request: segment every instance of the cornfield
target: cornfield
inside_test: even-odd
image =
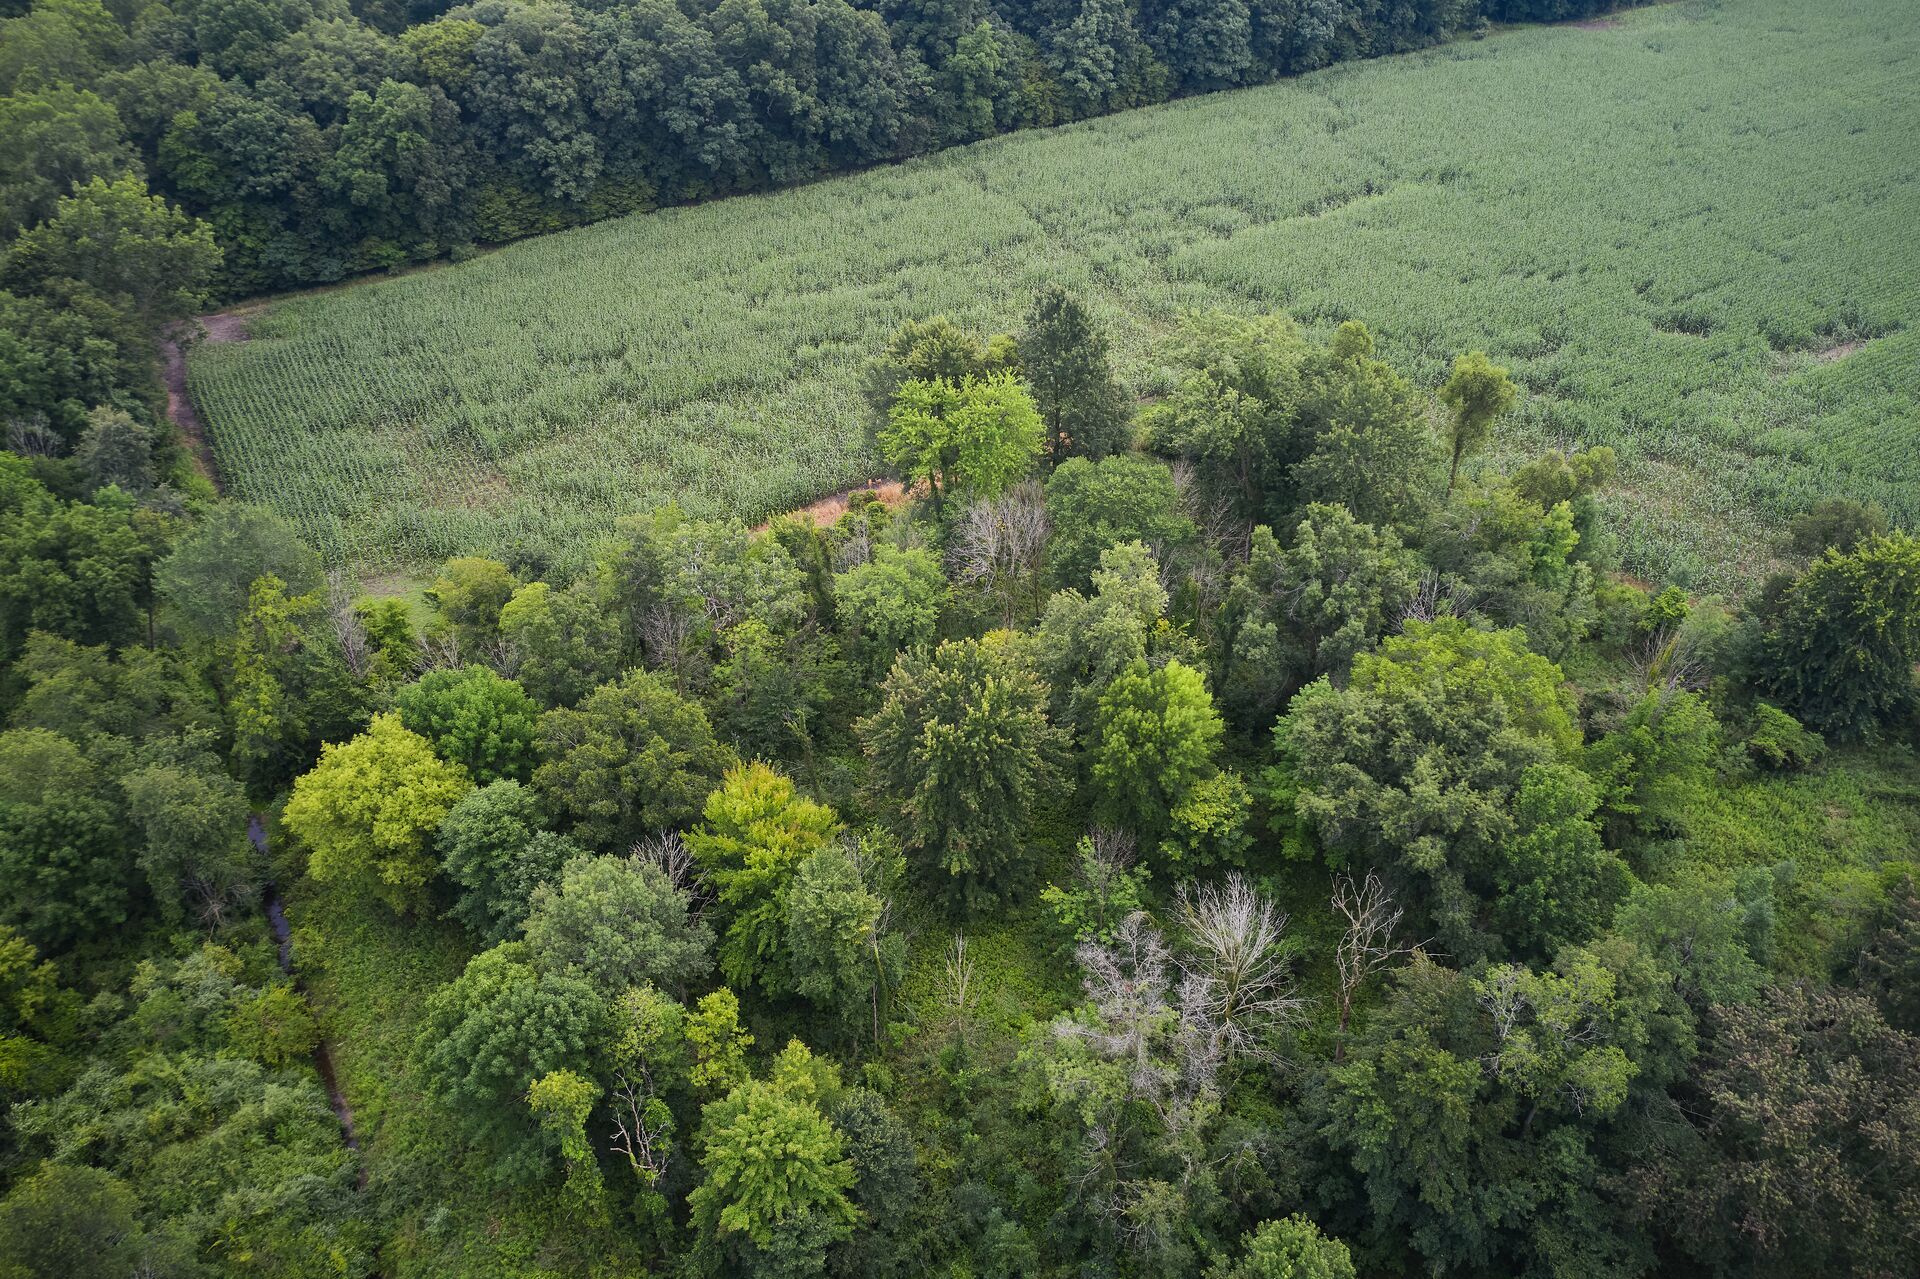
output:
[[[1630,569],[1704,586],[1735,585],[1765,567],[1784,516],[1825,495],[1878,499],[1906,525],[1920,525],[1920,35],[1906,0],[1809,7],[1794,0],[1691,0],[1630,12],[1603,28],[1534,28],[972,147],[799,189],[632,217],[520,244],[459,265],[274,303],[252,321],[250,341],[197,347],[189,382],[234,493],[278,508],[333,560],[371,569],[409,568],[461,551],[522,553],[578,566],[618,515],[665,501],[754,519],[870,476],[859,368],[901,321],[942,312],[980,330],[1012,328],[1033,290],[1054,278],[1085,296],[1108,321],[1123,373],[1144,393],[1164,385],[1152,348],[1185,308],[1284,309],[1318,330],[1360,318],[1386,354],[1425,386],[1438,383],[1455,351],[1478,346],[1509,365],[1528,393],[1503,432],[1499,461],[1546,445],[1612,443],[1625,463],[1609,508]]]

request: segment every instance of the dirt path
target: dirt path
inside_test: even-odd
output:
[[[341,1127],[343,1144],[357,1153],[360,1147],[352,1112],[338,1083],[328,1042],[322,1037],[316,1043],[313,1053],[313,1061]],[[278,965],[304,993],[304,987],[294,970],[291,931],[276,884],[268,882],[265,888],[263,905],[278,946]],[[263,860],[268,855],[268,847],[264,828],[258,814],[249,819],[248,838]],[[363,1159],[357,1168],[357,1184],[362,1191],[367,1185],[367,1168]]]
[[[186,377],[185,346],[177,336],[170,336],[161,343],[163,378],[167,392],[168,414],[188,446],[196,468],[220,493],[225,490],[204,426],[189,396]],[[247,337],[246,321],[253,308],[204,316],[198,321],[207,342],[245,341]]]

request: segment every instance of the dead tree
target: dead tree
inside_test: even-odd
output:
[[[1334,1061],[1343,1061],[1345,1041],[1355,998],[1367,979],[1414,949],[1394,940],[1404,910],[1395,904],[1377,873],[1370,870],[1358,886],[1350,875],[1339,875],[1334,882],[1332,906],[1348,923],[1335,954],[1339,977],[1337,1034]]]
[[[1275,903],[1253,888],[1244,876],[1235,872],[1221,885],[1206,885],[1195,892],[1183,885],[1179,900],[1180,920],[1192,952],[1180,962],[1186,977],[1182,991],[1182,1003],[1191,1002],[1219,1036],[1219,1050],[1226,1059],[1243,1056],[1269,1061],[1275,1060],[1271,1032],[1295,1017],[1306,1002],[1295,995],[1290,960],[1279,944],[1288,919]]]

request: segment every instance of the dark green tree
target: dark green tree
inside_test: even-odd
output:
[[[1047,517],[1053,531],[1047,547],[1048,565],[1058,586],[1085,589],[1107,548],[1135,540],[1152,548],[1162,557],[1195,537],[1195,528],[1183,509],[1171,470],[1163,462],[1125,453],[1092,463],[1077,456],[1063,461],[1048,478],[1045,491]]]
[[[925,871],[971,899],[995,896],[1012,887],[1026,869],[1020,854],[1030,812],[1054,774],[1061,736],[1047,720],[1045,688],[1004,641],[993,639],[943,642],[930,656],[902,655],[886,679],[880,709],[856,726],[871,767],[875,805],[892,816],[905,847]]]
[[[463,668],[434,670],[397,693],[394,705],[404,726],[431,741],[441,758],[462,766],[478,785],[504,779],[525,781],[532,770],[539,709],[517,681],[506,679],[488,668],[470,665]]]
[[[16,729],[0,735],[0,921],[17,926],[46,951],[60,951],[124,923],[132,906],[133,860],[107,774],[75,744],[45,729]]]
[[[1634,1202],[1667,1224],[1671,1248],[1697,1260],[1713,1274],[1781,1277],[1828,1270],[1855,1274],[1897,1274],[1912,1256],[1912,1224],[1920,1207],[1920,1041],[1887,1026],[1870,1000],[1850,991],[1771,989],[1755,1003],[1715,1007],[1687,1127],[1647,1150],[1631,1179]]]
[[[147,1254],[145,1233],[138,1220],[139,1200],[119,1178],[92,1167],[49,1162],[15,1186],[0,1204],[0,1273],[11,1279],[113,1279],[138,1272]]]
[[[1055,282],[1042,289],[1031,304],[1017,342],[1021,372],[1045,425],[1047,457],[1054,466],[1075,456],[1098,460],[1127,449],[1129,420],[1128,397],[1113,376],[1106,337],[1083,304]]]
[[[534,1081],[558,1069],[590,1073],[607,1024],[607,1007],[588,981],[575,975],[538,971],[525,944],[515,942],[494,947],[471,960],[461,976],[428,997],[413,1053],[415,1075],[427,1096],[448,1114],[458,1130],[488,1148],[490,1172],[501,1182],[529,1181],[546,1167],[544,1141],[523,1099]]]
[[[590,846],[604,850],[626,846],[647,833],[670,830],[689,821],[732,760],[730,752],[716,740],[703,709],[678,694],[660,674],[635,669],[618,681],[593,690],[576,708],[546,711],[539,722],[541,762],[532,775],[535,788],[557,812],[571,819],[575,835]]]
[[[1762,622],[1760,684],[1788,710],[1814,730],[1843,739],[1873,738],[1914,706],[1914,664],[1920,657],[1920,542],[1902,532],[1883,537],[1870,537],[1845,554],[1831,549],[1787,588],[1776,610]]]
[[[150,327],[192,316],[205,307],[222,254],[208,226],[149,194],[143,181],[130,175],[113,178],[96,177],[59,200],[52,218],[18,236],[6,261],[4,280],[31,288],[59,278],[76,280],[121,303]]]
[[[642,857],[588,856],[576,857],[564,867],[558,880],[535,887],[525,923],[526,945],[540,971],[582,977],[609,1002],[631,987],[651,985],[672,993],[684,992],[712,970],[713,930],[691,913],[689,891],[674,883],[663,866]]]
[[[459,890],[450,913],[477,936],[493,943],[508,940],[519,934],[535,890],[558,879],[562,866],[583,852],[570,838],[545,830],[537,797],[529,787],[507,779],[468,791],[448,812],[436,834],[436,844],[445,872]]]

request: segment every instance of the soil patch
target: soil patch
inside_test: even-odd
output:
[[[1823,364],[1836,362],[1853,354],[1865,345],[1865,340],[1852,340],[1840,343],[1832,347],[1812,352],[1812,357],[1818,362]]]
[[[789,513],[793,516],[809,520],[818,527],[831,527],[847,511],[851,497],[858,493],[871,493],[884,505],[890,508],[900,506],[906,499],[907,493],[900,481],[880,481],[876,480],[835,493]],[[756,526],[754,532],[765,532],[770,526],[771,520]]]

